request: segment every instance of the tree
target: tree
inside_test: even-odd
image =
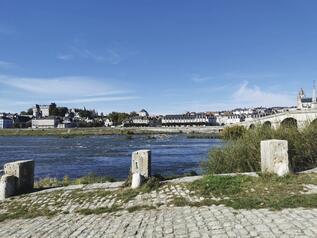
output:
[[[80,110],[79,112],[79,116],[82,118],[87,118],[92,119],[92,112],[88,110],[87,111],[84,107],[84,110]]]
[[[130,117],[134,117],[138,116],[138,113],[134,111],[133,110],[130,114]]]
[[[108,118],[116,125],[122,124],[122,122],[130,117],[131,116],[127,113],[117,112],[113,112],[109,114],[108,113]]]

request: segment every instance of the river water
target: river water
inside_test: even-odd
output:
[[[52,177],[61,178],[66,175],[72,178],[77,178],[92,173],[99,175],[109,176],[119,179],[125,179],[128,175],[131,162],[131,153],[136,150],[143,149],[150,149],[152,152],[152,174],[171,175],[180,175],[192,171],[199,173],[201,172],[199,164],[203,160],[207,159],[209,149],[223,145],[220,139],[205,139],[189,138],[185,135],[181,135],[159,135],[155,136],[139,135],[134,135],[130,137],[122,135],[82,137],[69,138],[49,137],[0,137],[0,169],[7,162],[25,159],[34,159],[36,164],[35,171],[35,175],[36,179],[47,177]]]

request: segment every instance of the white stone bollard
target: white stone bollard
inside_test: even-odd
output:
[[[12,175],[17,177],[18,178],[17,187],[17,192],[20,193],[28,192],[33,190],[34,182],[34,160],[20,160],[22,161],[17,161],[5,164],[4,167],[4,173],[7,175]]]
[[[283,176],[289,173],[290,171],[289,167],[288,152],[288,141],[284,140],[277,140],[273,139],[275,140],[269,140],[261,141],[261,171],[264,173],[273,173],[278,175],[279,176]]]
[[[132,159],[131,172],[132,174],[137,173],[138,173],[145,178],[147,178],[151,176],[151,151],[149,150],[140,150],[132,153]]]
[[[131,188],[134,189],[139,188],[142,184],[143,179],[140,173],[133,173],[132,178],[132,183]]]
[[[17,186],[18,178],[14,176],[10,175],[3,175],[0,180],[0,200],[4,200],[9,197],[13,196],[17,194]]]

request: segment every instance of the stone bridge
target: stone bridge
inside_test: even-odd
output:
[[[275,128],[279,127],[281,125],[293,125],[299,127],[297,128],[302,128],[311,123],[317,123],[317,109],[311,109],[309,110],[303,110],[289,111],[285,112],[257,118],[252,118],[251,120],[247,120],[243,122],[238,123],[238,125],[241,125],[247,128],[252,128],[256,126],[257,125],[266,125]]]

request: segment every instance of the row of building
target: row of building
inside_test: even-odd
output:
[[[174,114],[168,115],[150,116],[148,112],[144,109],[125,120],[118,126],[127,127],[172,127],[195,126],[221,126],[239,123],[245,121],[251,121],[257,118],[263,117],[274,114],[292,110],[317,109],[317,101],[315,83],[314,84],[312,97],[307,97],[303,89],[300,90],[297,99],[297,107],[277,107],[267,108],[263,107],[253,108],[238,108],[230,111],[210,112],[205,112],[199,113],[193,112],[189,112],[182,114]],[[56,108],[56,104],[51,104],[49,105],[35,105],[29,113],[25,115],[0,113],[0,128],[9,128],[16,127],[23,128],[27,127],[38,128],[68,128],[81,126],[78,122],[92,123],[97,121],[98,115],[95,111],[87,111],[84,109],[84,113],[80,114],[83,110],[77,109],[67,109],[62,116],[51,116],[52,107]],[[103,117],[99,119],[98,123],[107,127],[116,126],[108,117]],[[88,112],[90,117],[86,116]]]
[[[221,126],[238,123],[244,121],[252,120],[256,118],[265,116],[284,111],[289,109],[282,108],[256,108],[254,109],[236,109],[232,111],[214,112],[205,112],[199,113],[193,112],[189,112],[182,114],[175,114],[154,116],[150,116],[148,112],[144,109],[135,115],[123,121],[121,125],[116,125],[108,118],[99,119],[99,125],[103,125],[107,127],[117,126],[126,127],[176,127],[199,126]],[[8,128],[17,127],[22,128],[31,127],[34,129],[61,128],[67,128],[78,127],[80,126],[78,122],[84,121],[86,123],[92,123],[97,119],[86,118],[82,118],[75,110],[71,110],[66,113],[64,117],[51,116],[49,112],[49,107],[45,106],[37,106],[33,108],[33,115],[0,114],[0,128]]]
[[[205,112],[199,113],[193,112],[189,112],[182,114],[176,114],[156,116],[150,116],[144,109],[140,112],[138,116],[132,117],[125,121],[122,126],[127,127],[147,127],[154,126],[171,127],[194,126],[221,126],[239,123],[240,122],[253,120],[257,118],[263,117],[277,113],[280,113],[288,110],[292,110],[295,108],[288,108],[280,107],[268,108],[260,107],[251,109],[249,108],[241,109],[241,108],[230,111],[214,112]]]

